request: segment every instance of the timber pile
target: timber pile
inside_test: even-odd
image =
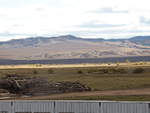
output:
[[[87,86],[82,84],[78,82],[67,82],[69,81],[63,82],[49,82],[46,78],[36,77],[27,77],[16,75],[8,75],[6,76],[0,80],[0,91],[6,92],[11,94],[24,95],[32,96],[39,95],[41,96],[50,94],[54,94],[70,92],[76,92],[89,91],[92,89],[88,87]]]

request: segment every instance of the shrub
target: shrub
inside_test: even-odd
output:
[[[116,73],[120,74],[124,74],[128,72],[124,69],[122,68],[103,68],[105,69],[92,70],[88,70],[87,73],[100,74],[118,74]]]
[[[116,69],[118,68],[114,69],[116,68],[106,68],[108,69],[104,69],[98,70],[102,73],[109,74],[118,74],[116,73],[123,74],[128,72],[124,69],[120,68]]]
[[[118,69],[117,70],[116,68],[115,73],[124,74],[128,72],[124,69],[122,68],[121,68]]]
[[[144,71],[144,69],[142,68],[137,68],[133,70],[133,73],[143,73]]]
[[[38,74],[37,70],[33,70],[33,74]]]
[[[122,69],[120,69],[120,73],[128,73],[128,70]]]
[[[109,65],[111,65],[111,63],[106,64]]]
[[[54,72],[54,70],[52,69],[48,69],[48,73],[51,74],[55,73]]]
[[[79,74],[83,74],[83,71],[82,70],[78,70],[77,73]]]
[[[108,69],[102,69],[98,70],[102,73],[106,73],[105,74],[109,72]]]

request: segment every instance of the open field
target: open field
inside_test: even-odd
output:
[[[119,93],[115,94],[117,95],[116,97],[114,93],[113,95],[105,95],[106,92],[102,95],[98,93],[99,94],[93,95],[84,95],[84,92],[82,96],[78,95],[59,98],[62,99],[94,99],[115,100],[146,100],[146,99],[150,100],[150,89],[149,91],[150,85],[150,62],[144,62],[132,63],[128,62],[130,63],[125,63],[105,64],[76,64],[70,65],[72,64],[64,65],[14,65],[10,65],[0,66],[0,77],[2,77],[8,74],[13,74],[31,76],[44,77],[48,78],[50,82],[69,81],[77,81],[83,84],[85,84],[92,88],[93,92],[97,91],[117,91],[121,90],[122,91],[126,90],[128,91],[128,95],[126,95],[126,93],[121,92],[119,96]],[[135,93],[130,95],[130,92],[135,89],[143,93],[137,94]],[[148,92],[147,90],[145,91],[144,89],[148,89]],[[139,96],[134,96],[134,95],[138,95]],[[49,99],[51,98],[46,98]]]
[[[109,67],[116,66],[114,67],[118,66],[121,67],[119,66],[123,67],[121,66],[126,67],[130,66],[134,67],[141,66],[139,67],[144,66],[144,67],[146,66],[150,66],[150,62],[128,62],[128,60],[125,62],[121,63],[117,62],[119,63],[110,63],[112,62],[108,63],[88,63],[72,64],[31,64],[15,65],[0,65],[0,69],[16,69],[25,68],[23,69],[30,68],[73,68],[88,67]]]

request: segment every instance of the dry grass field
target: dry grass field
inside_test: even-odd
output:
[[[59,98],[55,97],[54,99],[83,99],[94,100],[94,99],[109,100],[150,100],[150,96],[149,93],[145,93],[139,94],[136,97],[136,93],[130,95],[130,91],[137,89],[139,92],[146,88],[149,92],[150,86],[150,62],[140,62],[134,63],[126,62],[128,63],[100,64],[77,64],[69,65],[71,64],[65,65],[43,65],[39,64],[33,65],[1,65],[0,68],[0,77],[2,77],[8,74],[13,74],[29,76],[44,77],[48,78],[50,82],[69,81],[77,81],[86,85],[92,88],[93,92],[98,91],[117,91],[121,90],[121,91],[125,90],[129,90],[128,95],[122,95],[117,94],[116,97],[113,93],[113,95],[98,95],[100,94],[94,95],[83,95],[85,94],[76,96],[78,95],[71,96],[70,94],[67,98],[66,96]],[[52,99],[48,97],[46,98],[42,98],[45,99]]]

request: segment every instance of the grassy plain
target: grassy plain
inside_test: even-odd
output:
[[[136,63],[120,63],[110,64],[112,63],[106,64],[78,64],[58,65],[43,65],[39,64],[33,65],[6,65],[0,66],[0,77],[2,77],[8,74],[13,74],[29,76],[44,77],[48,78],[50,82],[69,81],[78,81],[92,88],[93,91],[101,91],[114,90],[118,90],[137,89],[150,88],[150,62],[140,62]],[[62,98],[65,99],[88,99],[95,100],[93,99],[110,100],[150,100],[150,95],[132,96],[127,95],[129,96],[93,96],[89,97],[89,96]]]

